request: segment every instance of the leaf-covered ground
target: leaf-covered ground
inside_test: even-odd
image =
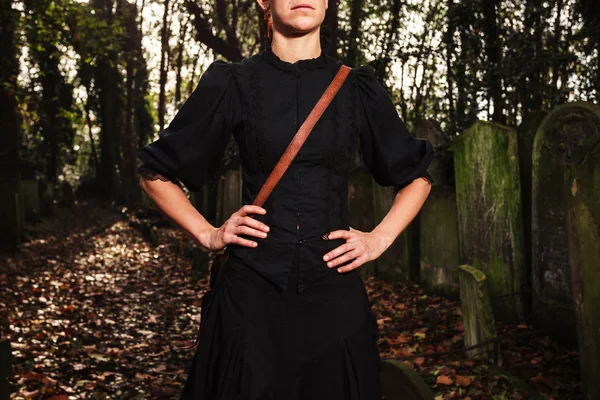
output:
[[[191,241],[181,232],[171,227],[159,229],[159,246],[153,247],[143,241],[140,234],[129,222],[131,214],[95,204],[81,203],[70,209],[58,209],[56,216],[28,229],[28,238],[15,256],[0,254],[0,282],[3,288],[0,306],[10,325],[8,333],[13,351],[12,399],[176,399],[182,387],[194,351],[180,348],[193,340],[198,325],[200,298],[207,285],[207,277],[192,270],[190,257],[183,251]],[[382,358],[402,357],[419,372],[439,399],[580,399],[577,353],[562,347],[545,337],[526,335],[531,330],[526,326],[499,326],[500,336],[512,339],[500,345],[502,368],[468,360],[457,350],[464,346],[460,309],[457,302],[426,294],[418,285],[408,282],[392,284],[365,275],[365,280],[380,326],[380,350]]]

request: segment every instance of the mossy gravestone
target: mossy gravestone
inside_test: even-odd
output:
[[[488,283],[485,274],[481,271],[468,265],[460,265],[459,269],[460,297],[466,346],[473,346],[496,337],[495,321],[488,291]],[[493,356],[493,343],[467,351],[468,358],[476,358],[491,359]]]
[[[535,138],[532,163],[532,254],[534,325],[539,328],[551,328],[553,336],[573,345],[576,343],[576,330],[577,318],[575,313],[573,288],[577,288],[572,279],[571,257],[577,256],[569,252],[569,231],[567,225],[567,203],[573,182],[569,177],[568,169],[585,159],[585,155],[591,150],[590,141],[597,135],[598,123],[597,109],[584,103],[562,105],[547,116],[539,128]],[[590,170],[590,174],[584,180],[578,179],[578,187],[590,185],[594,171]]]
[[[600,303],[600,106],[584,103],[562,105],[550,113],[538,130],[534,145],[533,170],[533,224],[532,228],[533,250],[535,325],[556,328],[556,332],[564,336],[577,332],[584,389],[589,399],[600,398]]]
[[[483,271],[487,277],[496,319],[513,322],[525,319],[521,290],[524,282],[523,230],[516,131],[500,125],[482,121],[478,121],[455,139],[452,144],[454,159],[458,218],[460,258],[461,263],[471,265]]]
[[[428,169],[434,180],[434,185],[418,216],[419,221],[420,261],[420,283],[430,292],[452,297],[458,297],[458,265],[460,264],[458,242],[458,227],[456,207],[456,196],[454,176],[453,156],[450,150],[450,141],[435,121],[427,120],[416,129],[416,136],[426,139],[435,146],[435,157]]]

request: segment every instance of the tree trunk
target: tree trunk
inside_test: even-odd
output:
[[[453,0],[447,0],[447,5],[448,25],[444,41],[446,45],[446,77],[448,88],[447,92],[448,108],[448,119],[449,125],[447,131],[451,134],[456,134],[456,117],[454,107],[454,96],[453,89],[454,91],[453,72],[453,58],[455,51],[454,34],[456,30],[455,7]]]
[[[168,33],[168,22],[169,0],[164,1],[163,23],[161,31],[161,50],[160,65],[159,69],[160,73],[159,82],[159,92],[158,115],[159,130],[163,130],[165,125],[165,114],[166,96],[165,89],[167,77],[167,59],[166,61],[169,36]]]
[[[504,102],[502,96],[502,86],[501,82],[502,76],[501,72],[502,52],[502,47],[500,42],[498,21],[497,14],[498,0],[482,0],[482,10],[484,19],[482,24],[485,37],[485,50],[488,62],[486,83],[494,108],[492,116],[492,120],[499,123],[504,123],[504,118],[503,114],[504,108]]]

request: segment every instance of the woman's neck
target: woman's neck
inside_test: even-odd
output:
[[[285,36],[274,31],[272,40],[271,41],[271,50],[282,60],[291,63],[301,60],[312,59],[320,56],[321,52],[320,34],[318,30],[301,36]]]

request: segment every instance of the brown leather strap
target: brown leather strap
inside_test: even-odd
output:
[[[348,66],[342,64],[336,75],[323,94],[306,119],[300,127],[273,170],[261,188],[253,203],[255,205],[262,206],[297,154],[316,123],[325,110],[337,93],[351,70]]]

